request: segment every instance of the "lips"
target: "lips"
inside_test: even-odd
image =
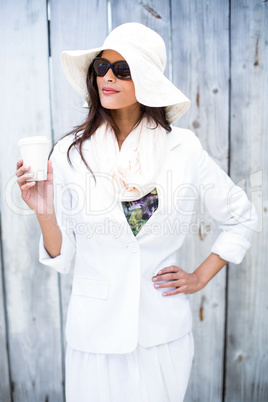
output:
[[[103,89],[102,87],[102,91],[104,95],[110,95],[119,93],[119,91],[117,91],[112,88],[108,87],[104,87]]]

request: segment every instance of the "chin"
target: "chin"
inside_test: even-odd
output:
[[[101,104],[103,108],[108,109],[118,109],[123,107],[119,105],[121,104],[116,103],[116,102],[104,100],[100,99]]]

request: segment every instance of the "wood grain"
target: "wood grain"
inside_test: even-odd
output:
[[[48,43],[46,9],[46,1],[13,0],[15,1],[1,3],[1,21],[0,25],[1,35],[1,54],[0,75],[6,79],[1,80],[1,95],[5,100],[0,107],[1,135],[1,148],[0,155],[3,255],[9,335],[8,341],[10,353],[12,389],[12,400],[32,402],[41,401],[63,401],[59,313],[57,275],[38,263],[38,247],[40,232],[36,218],[32,212],[29,216],[27,207],[20,198],[19,188],[14,180],[17,161],[19,157],[17,142],[22,137],[38,135],[51,136],[50,123],[48,60]]]
[[[246,191],[256,206],[259,217],[259,227],[252,240],[252,246],[245,259],[239,266],[231,266],[229,274],[227,351],[226,374],[226,400],[232,402],[268,401],[268,393],[267,371],[268,363],[268,348],[267,344],[268,334],[268,295],[267,291],[268,283],[267,269],[268,261],[267,255],[268,221],[267,211],[268,199],[268,162],[267,157],[268,141],[267,137],[268,123],[267,107],[268,103],[268,6],[266,2],[245,0],[241,3],[232,2],[231,15],[231,76],[232,80],[231,93],[231,109],[230,113],[231,123],[231,176],[235,182],[244,183]]]
[[[0,362],[0,395],[1,400],[7,402],[11,401],[10,397],[10,393],[11,387],[9,376],[9,367],[8,354],[7,333],[5,311],[5,303],[4,284],[2,279],[4,279],[2,263],[2,242],[0,237],[0,357],[1,355]],[[0,231],[1,229],[1,221],[0,223]]]

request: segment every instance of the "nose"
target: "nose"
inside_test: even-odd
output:
[[[103,78],[104,78],[108,81],[110,82],[114,82],[116,79],[116,78],[113,72],[111,66],[106,73]]]

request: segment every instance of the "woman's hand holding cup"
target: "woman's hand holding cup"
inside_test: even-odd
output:
[[[53,213],[54,211],[54,206],[53,202],[54,198],[53,183],[53,173],[52,162],[49,160],[47,163],[47,179],[40,181],[25,181],[34,177],[34,173],[29,173],[31,166],[23,166],[23,161],[21,158],[17,163],[17,171],[16,169],[17,182],[20,188],[21,192],[21,197],[30,208],[38,215],[44,217]]]

